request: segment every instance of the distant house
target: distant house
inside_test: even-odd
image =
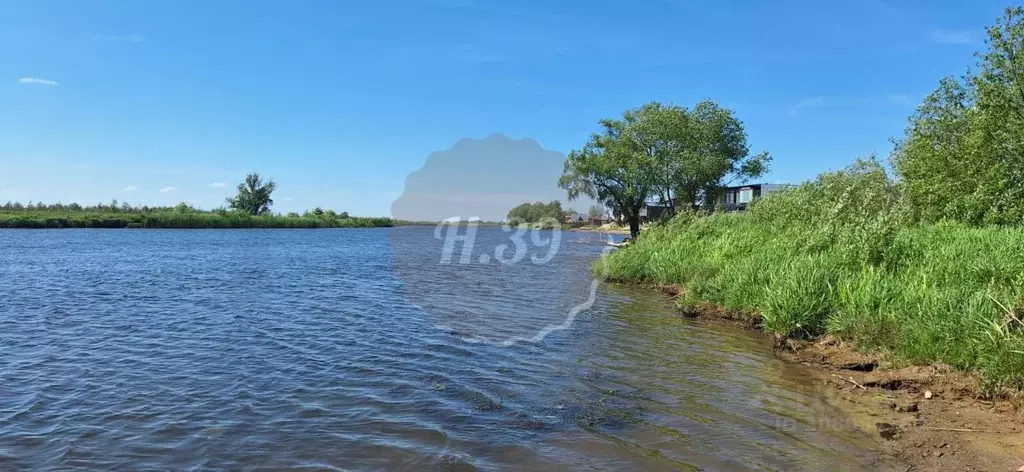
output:
[[[746,209],[750,203],[759,198],[770,193],[784,190],[793,186],[786,184],[749,184],[747,185],[726,187],[720,194],[716,203],[716,207],[727,211],[741,211]]]
[[[591,226],[599,226],[610,223],[614,221],[611,216],[607,215],[601,215],[599,216],[590,216],[588,222]]]
[[[645,207],[641,209],[640,214],[641,222],[655,221],[659,220],[668,215],[670,210],[668,206],[655,203],[647,203]]]
[[[667,218],[672,217],[672,208],[663,201],[648,201],[641,210],[640,214],[642,222],[656,221]],[[674,198],[673,201],[676,212],[690,207],[689,203],[685,202],[680,198]]]
[[[573,212],[574,213],[566,213],[563,218],[563,223],[567,225],[574,227],[578,227],[586,225],[586,220],[582,214],[577,213]]]

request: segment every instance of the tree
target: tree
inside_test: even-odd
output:
[[[689,197],[689,201],[695,204],[698,198],[702,199],[705,207],[712,210],[721,190],[727,186],[748,181],[761,176],[767,171],[771,160],[770,154],[764,151],[751,156],[744,126],[735,116],[732,110],[726,109],[709,100],[705,100],[698,103],[691,112],[690,124],[681,173],[679,194]]]
[[[645,136],[646,126],[642,116],[634,111],[626,111],[622,120],[606,119],[600,121],[601,131],[592,135],[588,141],[581,149],[571,151],[564,165],[563,174],[559,180],[559,186],[566,190],[570,201],[583,195],[591,197],[621,213],[628,223],[632,237],[639,235],[640,211],[655,188],[655,161],[649,139],[657,136]]]
[[[702,100],[691,110],[684,107],[653,102],[627,114],[636,114],[639,131],[635,137],[646,147],[656,166],[654,177],[655,196],[660,203],[667,206],[669,214],[675,214],[677,201],[681,201],[696,209],[702,204],[711,209],[720,190],[728,185],[745,182],[764,174],[771,159],[767,152],[750,155],[745,129],[732,110],[726,109],[709,100]]]
[[[556,200],[546,204],[542,202],[528,203],[521,204],[510,210],[507,215],[508,220],[514,223],[535,223],[540,222],[546,219],[552,219],[561,223],[566,213],[562,210],[561,202]]]
[[[599,205],[591,205],[588,210],[588,217],[594,218],[595,217],[599,217],[607,215],[607,211],[603,206]]]
[[[914,219],[927,222],[950,218],[972,224],[1021,224],[1024,220],[1024,7],[1011,7],[988,31],[988,50],[979,54],[978,73],[968,73],[960,79],[949,77],[942,80],[936,90],[926,97],[910,120],[903,139],[897,142],[890,161],[899,179],[899,185]]]
[[[681,200],[694,207],[702,204],[712,208],[719,190],[726,185],[763,175],[771,159],[767,152],[750,156],[744,127],[731,111],[705,99],[690,110],[684,107],[653,102],[625,112],[621,120],[601,120],[602,131],[592,136],[582,149],[570,152],[559,185],[568,191],[570,201],[583,194],[596,199],[612,210],[613,214],[626,220],[634,237],[639,233],[639,213],[649,198],[656,198],[674,214],[677,201]]]
[[[273,203],[271,196],[276,187],[275,181],[271,180],[264,182],[259,174],[255,173],[249,173],[243,182],[237,186],[237,193],[236,197],[226,199],[230,208],[253,215],[261,215],[268,214]]]

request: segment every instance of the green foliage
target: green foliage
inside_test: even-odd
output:
[[[920,221],[933,222],[948,219],[965,222],[972,225],[995,224],[1019,224],[1024,222],[1024,21],[1024,7],[1011,7],[988,31],[988,50],[979,54],[978,72],[965,75],[961,80],[950,78],[943,79],[936,90],[926,98],[912,118],[903,139],[898,142],[891,159],[907,198],[911,216]]]
[[[553,221],[560,225],[565,214],[562,208],[561,202],[556,200],[546,204],[542,202],[528,203],[524,203],[510,210],[507,215],[508,221],[516,223],[538,223],[544,221]]]
[[[567,191],[570,200],[586,195],[612,208],[629,222],[631,233],[634,237],[639,233],[639,212],[656,187],[654,149],[645,143],[654,140],[648,121],[649,114],[642,109],[626,111],[622,120],[605,119],[600,122],[601,132],[593,134],[583,148],[571,151],[565,163],[559,186]]]
[[[595,269],[614,279],[679,284],[686,289],[681,304],[709,303],[761,316],[765,331],[781,336],[814,336],[830,333],[851,341],[865,350],[885,350],[912,362],[942,362],[958,368],[979,370],[990,389],[1024,388],[1024,325],[1019,320],[1024,309],[1024,229],[1007,227],[978,228],[955,222],[917,224],[899,196],[900,186],[889,179],[878,162],[868,159],[790,190],[769,195],[752,205],[749,211],[736,214],[680,214],[670,222],[647,229],[633,246],[614,252]]]
[[[291,212],[287,217],[267,215],[252,215],[239,211],[230,211],[220,208],[209,211],[203,211],[182,203],[172,207],[134,207],[126,204],[109,206],[102,204],[85,208],[77,204],[61,204],[45,205],[40,203],[27,206],[9,202],[0,207],[0,228],[279,228],[386,227],[398,224],[389,218],[356,218],[339,215],[334,219],[303,217]]]
[[[243,182],[237,186],[237,195],[233,198],[228,198],[227,202],[230,208],[253,215],[265,215],[270,213],[270,207],[274,204],[271,195],[276,188],[276,184],[272,179],[264,182],[259,174],[255,173],[249,173]]]
[[[653,102],[625,112],[621,120],[605,119],[600,122],[601,132],[593,134],[583,148],[570,152],[559,185],[567,190],[570,200],[585,195],[598,200],[626,219],[635,238],[639,231],[639,213],[649,199],[656,198],[668,205],[672,214],[679,199],[695,207],[701,199],[710,204],[721,187],[734,180],[745,180],[762,175],[766,170],[771,157],[766,153],[750,156],[743,125],[732,112],[710,101],[702,101],[691,110],[684,107]]]

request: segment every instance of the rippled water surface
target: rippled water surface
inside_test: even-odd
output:
[[[568,329],[552,331],[540,342],[519,342],[505,348],[464,334],[481,320],[492,320],[498,333],[523,328],[508,319],[542,325],[589,297],[590,263],[603,248],[588,237],[563,232],[559,256],[547,264],[521,263],[514,268],[438,267],[433,227],[371,230],[110,230],[0,231],[0,470],[63,470],[67,469],[168,470],[254,469],[271,470],[388,469],[423,470],[696,470],[774,469],[797,470],[871,469],[877,466],[866,439],[843,425],[842,417],[802,382],[800,369],[778,361],[755,334],[679,318],[662,297],[603,284],[597,288],[593,305],[582,311]],[[481,253],[508,236],[499,229],[479,229]]]

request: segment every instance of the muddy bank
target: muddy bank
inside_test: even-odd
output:
[[[1024,410],[1020,409],[1021,396],[1005,391],[996,398],[986,397],[976,376],[941,365],[915,366],[902,365],[882,355],[863,354],[837,339],[828,337],[812,341],[777,340],[766,336],[765,341],[775,343],[778,357],[806,366],[809,373],[808,384],[822,387],[829,402],[848,414],[850,422],[875,438],[880,453],[899,470],[943,470],[1024,471]],[[760,331],[759,314],[728,311],[715,306],[705,305],[681,309],[681,314],[718,323],[724,322]],[[681,294],[681,287],[668,285],[646,285],[672,298]]]

